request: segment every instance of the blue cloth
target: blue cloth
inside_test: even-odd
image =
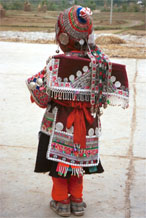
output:
[[[80,16],[79,17],[80,13],[80,12],[82,8],[82,7],[79,7],[77,10],[77,15],[79,22],[85,24],[87,21],[83,18]]]

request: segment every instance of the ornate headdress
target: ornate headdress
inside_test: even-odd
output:
[[[88,38],[89,36],[92,32],[92,26],[93,26],[91,17],[92,13],[90,9],[89,8],[85,8],[80,6],[75,5],[70,8],[66,9],[63,13],[62,11],[58,17],[58,18],[56,26],[56,39],[58,43],[71,49],[76,49],[77,44],[78,42],[81,46],[85,44],[84,43],[88,41]]]
[[[106,99],[103,99],[103,89],[105,86],[108,90],[110,76],[111,72],[111,64],[108,59],[101,51],[97,46],[93,44],[89,46],[88,44],[88,40],[90,37],[93,31],[93,24],[91,16],[92,14],[91,10],[89,8],[85,8],[80,6],[75,5],[70,8],[66,9],[63,13],[62,11],[58,17],[58,18],[56,26],[56,39],[60,46],[64,46],[63,48],[65,51],[67,47],[68,49],[73,50],[80,50],[84,45],[86,50],[87,48],[87,54],[89,57],[91,61],[91,95],[90,102],[92,107],[91,110],[92,112],[97,111],[100,106],[101,108],[103,104],[106,104]],[[98,92],[98,95],[95,99],[95,93]]]

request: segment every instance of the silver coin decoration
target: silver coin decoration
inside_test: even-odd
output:
[[[111,76],[111,82],[115,82],[116,78],[115,76]]]
[[[89,66],[90,67],[92,67],[92,63],[90,61]]]
[[[122,84],[118,81],[116,81],[115,84],[116,88],[119,88],[121,85]]]
[[[63,130],[63,124],[61,122],[57,122],[59,123],[56,123],[56,129],[59,131]]]
[[[68,82],[68,78],[67,77],[63,79],[64,82]]]
[[[75,79],[75,76],[74,75],[70,75],[69,78],[69,79],[72,83]]]
[[[86,74],[88,71],[88,66],[84,66],[83,69],[83,70]]]
[[[83,40],[85,39],[81,39],[79,42],[80,45],[83,45],[85,41]]]
[[[61,82],[63,80],[61,79],[63,78],[59,77],[57,78],[58,82]]]
[[[37,84],[41,86],[43,83],[42,79],[40,78],[37,79]]]
[[[72,125],[70,129],[66,128],[66,131],[71,134],[73,133],[74,129],[74,127]]]
[[[36,83],[35,82],[31,82],[29,85],[30,88],[33,89],[36,87]]]
[[[78,77],[82,76],[82,72],[81,71],[77,71],[76,73],[77,77]]]
[[[65,33],[61,33],[59,36],[59,40],[62,45],[67,45],[69,42],[69,38],[67,34]]]
[[[93,136],[94,134],[94,129],[92,128],[90,128],[88,132],[89,137],[90,136]]]

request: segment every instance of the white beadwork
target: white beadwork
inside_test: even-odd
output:
[[[36,83],[35,82],[31,82],[29,85],[29,86],[31,89],[35,89],[36,85]]]
[[[40,87],[43,83],[43,82],[41,78],[39,78],[37,79],[37,83]]]

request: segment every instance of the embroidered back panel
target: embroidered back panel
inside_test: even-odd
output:
[[[66,114],[64,107],[58,105],[54,107],[52,105],[46,110],[41,127],[41,131],[45,133],[46,134],[50,135],[50,139],[48,149],[47,155],[47,159],[54,160],[58,162],[61,162],[77,166],[93,166],[98,164],[99,156],[99,150],[98,141],[100,134],[101,130],[101,126],[99,118],[94,118],[94,120],[92,124],[88,124],[86,125],[87,129],[86,136],[86,147],[85,149],[81,149],[79,144],[75,144],[73,141],[74,129],[74,125],[73,127],[72,125],[70,129],[67,129],[66,125],[68,114],[73,110],[70,108],[66,108]]]
[[[73,143],[73,135],[65,132],[55,130],[51,141],[49,147],[48,151],[47,156],[48,159],[53,160],[58,162],[62,162],[68,164],[76,166],[82,166],[86,167],[87,166],[91,166],[98,165],[99,158],[98,145],[98,138],[97,136],[91,137],[87,136],[86,139],[86,148],[84,149],[80,149],[80,146]]]
[[[59,55],[54,57],[50,62],[47,67],[47,71],[45,80],[46,84],[46,91],[50,97],[56,99],[60,100],[83,101],[90,102],[90,98],[92,98],[91,93],[92,86],[91,85],[91,75],[93,66],[92,66],[89,58],[82,57],[78,56],[74,56],[74,53],[72,54],[69,53],[69,55]],[[113,63],[112,66],[111,79],[110,77],[108,89],[107,91],[107,81],[103,82],[102,100],[107,99],[108,104],[113,105],[118,105],[124,108],[128,106],[128,99],[129,95],[128,86],[128,80],[126,71],[124,65],[116,64]],[[95,83],[95,88],[97,85],[99,80],[98,65],[95,69],[95,76],[96,74]],[[95,101],[99,94],[100,94],[98,88],[95,91]]]
[[[75,54],[72,52],[65,55],[60,55],[56,56],[50,60],[48,65],[46,66],[46,70],[43,70],[31,77],[27,79],[26,83],[31,94],[36,103],[41,107],[46,107],[51,97],[52,98],[62,100],[80,101],[91,102],[92,98],[91,91],[92,87],[91,83],[95,81],[91,81],[91,73],[94,67],[92,65],[89,58],[81,57],[80,58],[81,54]],[[109,85],[107,90],[106,81],[103,84],[102,99],[104,104],[106,98],[108,104],[114,106],[116,105],[121,106],[124,108],[128,107],[129,101],[128,103],[129,95],[128,84],[128,80],[126,70],[124,65],[112,63],[112,67],[111,76],[109,80]],[[99,66],[95,67],[96,71],[95,86],[98,90],[95,90],[94,100],[96,101],[99,95],[98,84],[97,86],[99,80],[98,76],[98,67]]]
[[[51,101],[46,110],[42,121],[41,127],[41,131],[48,135],[51,135],[52,133],[53,123],[54,121],[54,129],[58,131],[61,131],[66,133],[73,134],[74,132],[74,126],[70,126],[72,127],[69,129],[66,127],[67,119],[69,115],[73,110],[74,109],[70,107],[66,107],[59,105],[58,105],[52,102]],[[86,136],[91,136],[95,137],[95,136],[99,137],[101,133],[101,125],[100,121],[99,116],[97,116],[93,119],[93,123],[91,124],[89,124],[85,117],[86,129]],[[57,112],[56,119],[55,116],[54,112],[57,107]],[[90,110],[89,108],[88,110]],[[55,121],[53,120],[55,119]]]

